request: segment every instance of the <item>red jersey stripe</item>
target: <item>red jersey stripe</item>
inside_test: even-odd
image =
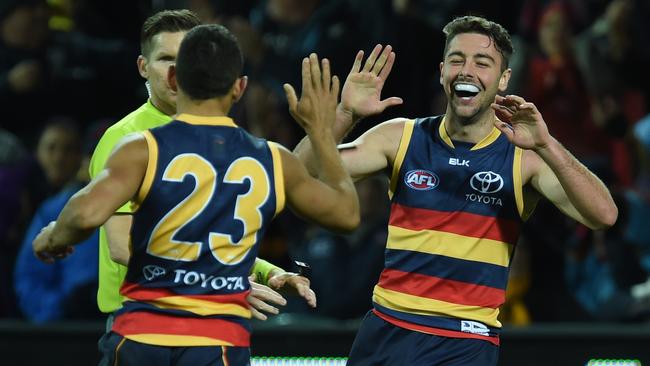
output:
[[[415,273],[411,273],[387,268],[380,274],[379,285],[383,288],[419,297],[424,297],[447,302],[454,304],[487,307],[495,309],[504,304],[505,298],[505,290],[459,281],[452,280]]]
[[[520,224],[516,221],[507,219],[480,215],[466,212],[456,211],[452,212],[410,207],[401,205],[397,203],[393,203],[391,207],[391,213],[389,221],[389,225],[396,226],[415,231],[424,230],[431,230],[442,231],[475,238],[484,238],[511,244],[516,244],[519,233]]]
[[[192,299],[208,301],[217,303],[234,304],[248,308],[249,306],[246,298],[251,290],[233,294],[221,295],[195,295],[179,294],[164,288],[146,288],[133,283],[124,282],[120,291],[122,295],[131,299],[139,301],[147,301],[158,300],[167,297],[175,297],[180,296]]]
[[[468,338],[484,340],[499,346],[500,344],[500,340],[498,336],[494,337],[484,336],[477,334],[435,328],[414,324],[397,319],[382,313],[373,308],[373,313],[384,320],[392,324],[402,328],[439,336],[455,338]]]
[[[113,325],[113,331],[123,336],[142,334],[157,334],[187,336],[199,336],[226,341],[234,346],[243,347],[250,347],[250,334],[246,329],[237,323],[221,319],[176,317],[146,312],[128,312],[117,316]]]

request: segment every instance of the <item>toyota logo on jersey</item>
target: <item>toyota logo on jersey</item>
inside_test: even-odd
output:
[[[437,175],[430,171],[419,169],[415,169],[417,170],[412,170],[406,173],[404,180],[406,185],[412,189],[424,191],[433,189],[437,187],[439,183],[439,179]]]
[[[482,171],[484,172],[479,172],[473,175],[470,181],[470,185],[474,190],[484,194],[495,193],[501,190],[504,184],[503,178],[498,174],[494,172],[490,171]]]

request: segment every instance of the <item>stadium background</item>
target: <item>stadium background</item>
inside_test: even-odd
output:
[[[650,57],[650,2],[642,0],[463,0],[190,0],[182,1],[0,0],[0,105],[3,111],[0,128],[0,352],[3,365],[83,365],[96,362],[96,342],[103,329],[102,317],[94,307],[95,280],[91,249],[78,250],[79,261],[42,269],[26,247],[35,215],[46,198],[78,186],[76,171],[105,127],[141,105],[148,95],[134,63],[139,53],[139,30],[143,20],[156,9],[190,7],[207,22],[221,22],[237,34],[245,54],[250,87],[232,116],[253,133],[293,148],[303,135],[288,115],[281,86],[285,81],[299,86],[298,60],[312,51],[331,59],[335,73],[344,78],[358,49],[370,50],[377,43],[392,44],[398,58],[382,95],[403,97],[405,104],[361,122],[348,138],[353,138],[380,121],[398,116],[413,117],[442,113],[445,101],[438,82],[438,65],[444,45],[441,28],[456,15],[477,14],[499,22],[512,32],[516,50],[511,61],[513,76],[508,93],[520,94],[536,103],[554,135],[609,185],[622,212],[617,226],[595,234],[568,220],[548,204],[541,204],[525,229],[512,267],[507,304],[501,316],[504,326],[501,365],[584,365],[591,359],[624,359],[650,363],[650,160],[649,73]],[[291,271],[293,259],[311,263],[313,286],[319,297],[319,308],[313,311],[292,297],[282,316],[255,325],[252,353],[259,356],[346,356],[360,317],[370,306],[370,294],[382,265],[388,202],[378,199],[386,190],[383,180],[373,179],[359,185],[364,217],[362,227],[352,235],[341,236],[307,225],[287,212],[275,221],[263,243],[261,256]]]

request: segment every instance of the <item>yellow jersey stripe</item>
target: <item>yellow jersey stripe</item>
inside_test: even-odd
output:
[[[141,334],[135,334],[124,336],[124,338],[138,342],[152,345],[167,346],[232,346],[232,344],[222,340],[200,336],[179,335],[151,334],[143,333]]]
[[[136,197],[136,202],[133,202],[132,208],[134,213],[136,211],[145,199],[149,192],[154,180],[157,168],[158,152],[158,147],[157,142],[149,130],[142,131],[142,134],[145,138],[148,148],[148,162],[145,174],[141,185]]]
[[[509,265],[512,249],[512,245],[507,243],[488,239],[473,238],[446,232],[430,230],[421,230],[415,231],[391,225],[388,225],[387,249],[407,250],[430,254],[439,255],[465,260],[475,261],[497,265],[505,267]]]
[[[391,198],[395,191],[397,186],[397,181],[400,169],[407,151],[413,131],[415,122],[414,120],[409,120],[404,123],[402,134],[399,145],[393,164],[391,179],[390,184],[389,197]]]
[[[443,301],[415,296],[385,289],[377,285],[374,289],[373,296],[373,301],[380,305],[393,310],[402,312],[428,316],[449,317],[479,321],[487,325],[497,327],[501,327],[501,323],[496,319],[500,310],[490,308],[455,304]]]
[[[491,144],[498,138],[501,133],[496,127],[493,127],[490,133],[480,141],[471,148],[472,151],[480,149],[490,145]]]
[[[231,118],[224,116],[202,116],[187,114],[181,114],[176,116],[176,120],[184,122],[195,125],[208,125],[219,126],[234,127],[238,127]]]
[[[500,136],[501,132],[495,127],[493,127],[489,134],[471,148],[472,151],[480,149],[490,145]],[[446,129],[445,123],[446,115],[440,123],[438,131],[441,138],[447,145],[453,148],[455,147]]]
[[[159,308],[164,309],[184,310],[201,316],[218,315],[232,315],[247,318],[251,318],[252,315],[250,309],[235,304],[221,303],[217,303],[205,300],[195,299],[182,296],[170,296],[152,300],[148,300],[145,302]],[[125,301],[137,301],[130,298],[125,297]]]
[[[517,208],[519,215],[523,218],[524,214],[524,210],[523,189],[521,169],[522,154],[523,150],[516,146],[514,151],[513,172],[513,182],[515,199]]]
[[[276,215],[280,213],[284,209],[286,200],[282,161],[280,152],[277,144],[269,141],[268,145],[272,155],[274,174],[274,181],[276,200]]]

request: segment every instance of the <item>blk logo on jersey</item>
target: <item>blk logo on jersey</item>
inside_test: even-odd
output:
[[[448,164],[454,166],[462,166],[469,167],[469,160],[462,159],[456,158],[449,158]]]
[[[416,169],[407,172],[404,179],[406,185],[411,188],[417,190],[424,191],[433,189],[437,187],[439,183],[439,179],[436,174],[428,170]]]

